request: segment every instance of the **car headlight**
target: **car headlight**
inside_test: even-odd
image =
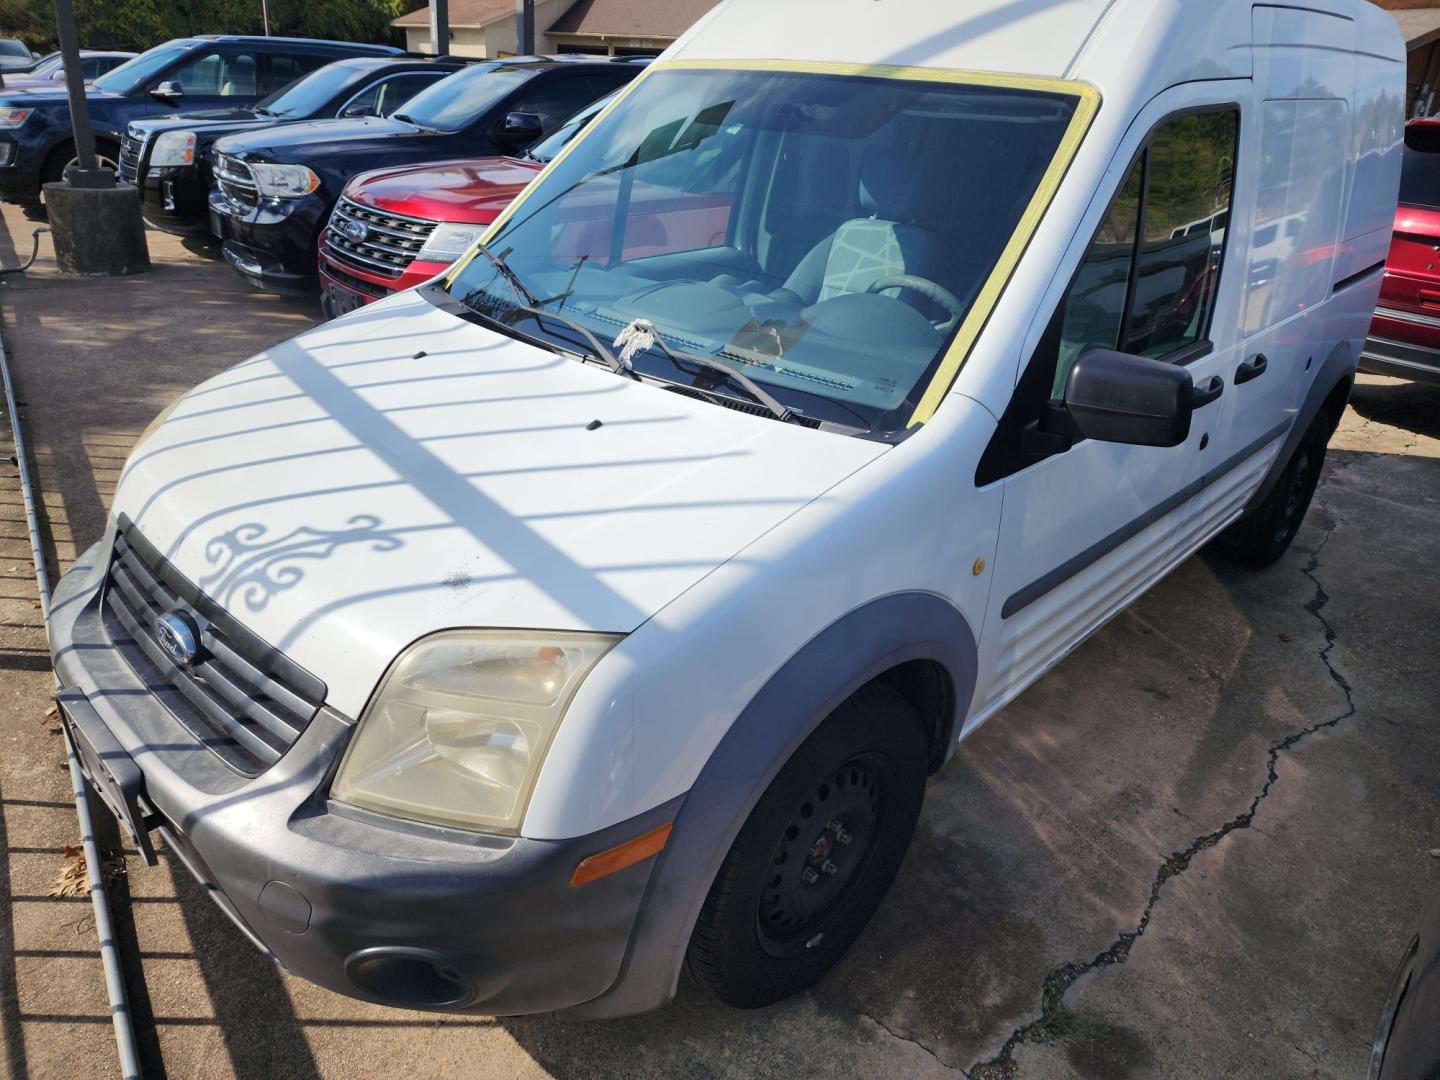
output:
[[[20,127],[34,110],[26,108],[0,107],[0,129],[14,129]]]
[[[195,159],[196,134],[191,131],[169,131],[158,136],[151,152],[150,166],[181,166],[193,164]]]
[[[335,799],[386,815],[475,831],[517,833],[550,741],[582,680],[621,637],[612,634],[535,631],[468,630],[439,632],[412,645],[389,670],[358,723],[331,790]]]
[[[487,226],[481,225],[461,225],[441,223],[430,234],[417,256],[419,260],[443,263],[452,263],[466,252],[475,241],[480,238]]]
[[[295,198],[302,197],[316,190],[321,185],[318,177],[311,169],[300,165],[247,162],[255,181],[259,194],[266,197]]]

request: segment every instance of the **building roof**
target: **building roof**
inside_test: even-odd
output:
[[[1389,11],[1398,24],[1406,43],[1407,50],[1413,50],[1440,38],[1440,7],[1418,7],[1406,9]]]
[[[599,35],[654,39],[675,39],[717,4],[718,0],[577,0],[546,32],[553,34]]]
[[[514,0],[450,0],[448,7],[448,19],[450,27],[480,28],[516,13]],[[391,25],[399,27],[428,27],[430,13],[428,5],[392,20]]]

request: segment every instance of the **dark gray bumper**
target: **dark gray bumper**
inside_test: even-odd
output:
[[[1426,382],[1440,382],[1440,350],[1398,341],[1374,337],[1369,337],[1366,342],[1358,363],[1359,370],[1371,373]]]
[[[556,841],[485,837],[400,823],[333,804],[328,799],[329,780],[354,724],[324,708],[277,764],[251,780],[231,770],[194,738],[147,690],[107,638],[98,605],[110,535],[61,579],[54,595],[48,630],[57,673],[64,687],[80,692],[143,773],[145,805],[165,842],[249,937],[287,969],[337,992],[385,1004],[501,1015],[556,1011],[584,1003],[611,989],[620,974],[654,859],[577,888],[569,878],[579,861],[674,819],[682,799],[586,837]]]

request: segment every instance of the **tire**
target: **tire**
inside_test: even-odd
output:
[[[1254,568],[1268,567],[1279,559],[1290,546],[1304,519],[1320,477],[1331,429],[1328,417],[1322,412],[1313,422],[1288,462],[1272,490],[1254,510],[1222,532],[1212,545],[1220,554],[1233,561]]]
[[[42,172],[41,184],[57,182],[63,179],[69,166],[73,164],[76,156],[76,146],[71,142],[65,142],[54,149],[46,160]],[[105,139],[95,139],[95,152],[97,164],[112,167],[119,179],[118,148]]]
[[[706,898],[687,952],[687,966],[693,978],[726,1004],[746,1009],[768,1005],[811,985],[835,964],[862,931],[894,879],[909,846],[924,794],[929,759],[919,714],[896,690],[880,684],[869,684],[844,701],[798,749],[773,780],[741,828]]]

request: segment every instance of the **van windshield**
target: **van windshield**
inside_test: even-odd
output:
[[[534,76],[534,70],[523,65],[506,67],[496,64],[476,64],[465,68],[436,82],[411,98],[397,118],[425,128],[448,132],[458,131],[473,123],[519,86]]]
[[[718,361],[744,373],[792,411],[808,418],[883,432],[903,428],[952,336],[990,276],[1055,154],[1079,100],[1070,94],[882,77],[744,70],[655,69],[559,161],[488,242],[530,294],[608,343],[638,319],[648,320],[672,349]],[[489,260],[472,258],[451,278],[449,292],[464,304],[527,332],[574,344],[575,330],[516,311],[515,292]],[[674,382],[678,367],[658,346],[633,357],[635,370]],[[703,366],[684,370],[697,383],[725,379]]]

